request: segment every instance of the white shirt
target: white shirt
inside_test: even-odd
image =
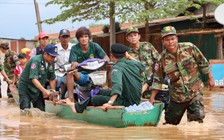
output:
[[[69,58],[70,54],[71,48],[74,44],[69,43],[68,46],[69,47],[65,50],[61,45],[61,43],[59,43],[55,45],[58,47],[58,54],[60,54],[56,57],[56,61],[57,61],[55,65],[55,69],[58,69],[60,65],[61,66],[65,64],[68,63]],[[58,76],[62,76],[64,75],[64,71],[63,73],[57,70],[56,70],[55,74]]]
[[[33,48],[30,53],[29,55],[31,58],[35,56],[36,54],[36,48]]]

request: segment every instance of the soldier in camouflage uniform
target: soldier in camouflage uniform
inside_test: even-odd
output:
[[[202,123],[205,116],[204,110],[203,99],[203,94],[201,90],[203,86],[204,86],[200,76],[199,69],[201,70],[203,74],[208,74],[208,87],[214,87],[214,81],[210,70],[209,63],[199,49],[193,44],[189,42],[182,43],[178,43],[178,39],[177,37],[175,28],[171,26],[167,26],[162,29],[162,45],[166,48],[161,54],[161,58],[159,62],[159,65],[154,74],[154,81],[152,85],[153,90],[152,95],[150,99],[151,102],[154,102],[154,98],[158,91],[161,87],[164,77],[164,73],[167,74],[170,79],[170,92],[171,100],[165,113],[165,119],[166,123],[175,125],[179,124],[184,113],[187,109],[187,115],[188,121],[196,121]]]
[[[126,34],[126,38],[127,40],[130,44],[128,54],[129,54],[131,59],[134,59],[143,63],[146,67],[146,76],[143,83],[144,83],[142,91],[143,92],[150,86],[147,79],[149,79],[153,72],[153,69],[156,63],[157,63],[160,56],[159,54],[152,44],[148,42],[140,42],[141,34],[140,36],[139,31],[138,29],[134,27],[131,27],[127,29]]]
[[[16,53],[10,50],[9,49],[8,43],[1,43],[0,46],[0,50],[3,51],[1,52],[5,54],[4,63],[4,70],[8,78],[8,81],[7,79],[3,79],[9,84],[7,85],[12,84],[12,82],[14,75],[14,70],[17,64],[18,66],[19,62],[19,61]],[[12,95],[10,94],[10,90],[8,85],[7,94],[9,98],[12,98]]]
[[[9,79],[4,70],[4,66],[0,61],[0,72],[6,81],[10,83],[11,81],[11,83],[13,82]],[[2,98],[1,91],[1,79],[0,82],[0,98]],[[0,46],[2,45],[1,43]]]

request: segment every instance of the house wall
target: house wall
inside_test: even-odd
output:
[[[31,49],[34,48],[37,41],[33,40],[20,40],[12,39],[4,38],[0,38],[0,42],[7,42],[9,43],[9,47],[11,50],[17,52],[15,53],[20,53],[22,48],[27,48]]]

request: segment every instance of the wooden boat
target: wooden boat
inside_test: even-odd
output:
[[[108,109],[106,112],[102,111],[101,107],[88,106],[84,112],[82,113],[73,113],[70,107],[62,105],[56,104],[58,105],[53,105],[51,101],[45,100],[46,108],[46,112],[53,113],[62,118],[71,119],[77,120],[89,123],[108,126],[117,127],[139,126],[157,126],[160,120],[162,111],[164,107],[164,103],[156,103],[154,104],[154,108],[152,110],[148,110],[133,112],[127,112],[125,108],[122,106],[114,106]],[[13,92],[13,97],[16,103],[19,104],[19,97],[16,89],[11,87],[11,91]]]

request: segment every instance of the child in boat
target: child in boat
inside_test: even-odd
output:
[[[14,72],[13,83],[14,85],[18,85],[19,78],[21,74],[24,69],[25,66],[27,62],[27,55],[24,53],[20,53],[18,56],[18,57],[20,64],[15,67]]]

